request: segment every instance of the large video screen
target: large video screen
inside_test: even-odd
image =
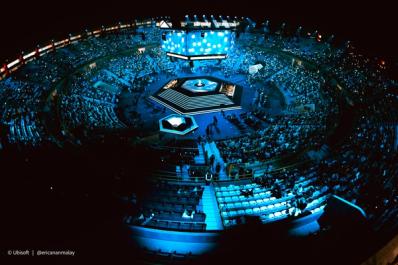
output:
[[[234,44],[235,36],[235,32],[228,30],[197,30],[191,31],[173,30],[171,31],[164,31],[162,38],[162,48],[167,52],[188,56],[193,56],[216,55],[227,54]]]

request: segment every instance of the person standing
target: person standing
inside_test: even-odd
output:
[[[213,116],[213,124],[216,128],[218,121],[218,120],[216,116]]]

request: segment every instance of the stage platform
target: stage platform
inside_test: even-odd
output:
[[[241,108],[240,103],[242,92],[242,88],[239,86],[217,78],[211,77],[191,77],[187,78],[175,79],[169,81],[154,94],[150,98],[158,103],[179,114],[200,114],[220,111],[221,110],[232,110]]]

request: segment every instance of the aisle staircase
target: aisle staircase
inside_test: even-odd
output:
[[[107,69],[105,69],[104,72],[108,74],[107,75],[114,78],[120,82],[121,83],[129,87],[132,85],[127,81],[122,78],[121,78],[109,70]]]
[[[206,221],[205,219],[206,226],[206,230],[223,230],[223,227],[219,209],[218,204],[216,200],[215,193],[213,186],[209,185],[210,186],[205,186],[204,191],[202,197],[202,203],[203,211],[206,215]]]
[[[204,146],[205,152],[206,150],[209,158],[213,155],[215,156],[215,159],[214,166],[218,163],[220,163],[221,167],[220,173],[219,176],[219,180],[227,180],[229,179],[226,173],[225,164],[225,163],[215,142],[214,141],[210,143],[207,142]]]
[[[204,165],[205,163],[205,156],[203,148],[201,144],[198,144],[198,149],[199,153],[198,155],[194,157],[194,161],[196,165]]]

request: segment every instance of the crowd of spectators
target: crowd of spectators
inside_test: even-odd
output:
[[[373,227],[379,231],[394,228],[398,222],[398,109],[397,82],[385,78],[383,72],[384,64],[381,60],[367,58],[346,47],[335,47],[316,36],[304,37],[267,34],[242,34],[225,60],[200,64],[197,72],[210,74],[215,70],[231,81],[241,80],[251,89],[255,90],[253,102],[241,115],[231,115],[227,112],[222,115],[240,130],[240,137],[215,141],[224,163],[238,165],[235,179],[250,176],[249,185],[236,182],[233,189],[217,197],[225,227],[246,222],[246,215],[258,215],[263,223],[315,213],[323,208],[329,195],[338,195],[362,208]],[[147,88],[162,77],[176,78],[189,69],[189,62],[168,58],[160,46],[161,33],[156,27],[86,38],[34,59],[9,77],[0,81],[0,152],[4,144],[37,146],[51,139],[42,112],[52,91],[57,88],[56,105],[63,131],[79,132],[108,131],[130,128],[142,129],[147,121],[140,116],[138,105],[152,94]],[[135,207],[124,220],[126,224],[156,228],[199,232],[206,230],[206,217],[203,206],[203,185],[159,185],[146,198],[130,198]],[[350,104],[358,115],[344,141],[330,147],[330,153],[323,159],[284,169],[274,168],[257,175],[253,165],[264,166],[276,159],[323,146],[340,110],[340,105]],[[209,173],[206,166],[189,167],[186,179],[182,170],[187,165],[195,164],[199,155],[198,142],[192,140],[188,150],[184,142],[181,147],[174,143],[159,150],[161,165],[170,172],[165,177],[174,178],[179,168],[182,180],[197,180]],[[268,87],[280,91],[286,105],[281,113],[270,115],[269,110]],[[118,108],[123,92],[129,93],[131,112],[127,127]],[[209,160],[215,170],[213,179],[220,180],[217,175],[230,168],[212,155]],[[249,66],[262,64],[257,73],[249,73]],[[145,112],[155,104],[147,100],[144,108]],[[52,108],[47,113],[57,113]]]
[[[369,219],[381,228],[386,221],[391,222],[391,217],[396,218],[397,209],[396,204],[398,200],[398,192],[397,188],[398,180],[398,167],[397,169],[398,155],[395,144],[396,138],[396,126],[380,121],[376,122],[363,115],[354,131],[348,139],[334,151],[334,156],[320,163],[318,170],[319,177],[316,184],[329,187],[334,193],[346,198],[362,207],[368,215]]]
[[[226,163],[252,163],[258,161],[262,161],[293,152],[297,152],[301,148],[309,147],[310,144],[315,145],[319,145],[324,138],[326,131],[328,116],[338,112],[338,105],[333,99],[328,97],[324,101],[325,95],[332,93],[325,90],[325,81],[319,73],[312,72],[301,66],[293,66],[274,59],[271,55],[264,59],[270,58],[270,63],[263,61],[264,65],[273,65],[274,67],[267,66],[266,73],[259,71],[260,76],[268,76],[270,81],[274,83],[281,91],[286,94],[287,102],[286,112],[282,115],[273,116],[267,115],[266,106],[266,102],[267,98],[263,96],[262,86],[258,86],[257,96],[259,95],[254,105],[253,111],[249,113],[250,119],[246,116],[243,120],[247,123],[250,121],[257,126],[252,126],[254,131],[233,139],[227,139],[218,141],[218,147]],[[236,117],[229,119],[235,124],[239,124]],[[256,118],[263,122],[255,122]],[[257,83],[262,80],[256,80]]]
[[[221,153],[225,162],[230,163],[253,163],[257,161],[264,161],[282,155],[296,152],[302,148],[307,146],[310,142],[314,142],[313,138],[316,134],[314,129],[318,129],[318,126],[314,125],[295,125],[287,122],[284,124],[270,125],[263,129],[238,138],[222,140],[217,143]]]
[[[135,31],[128,30],[119,32],[115,34],[102,34],[98,36],[84,37],[83,39],[39,57],[27,63],[16,73],[0,82],[0,121],[6,128],[5,138],[9,144],[36,145],[43,141],[51,139],[47,134],[41,115],[46,99],[59,81],[67,75],[85,65],[101,58],[127,50],[151,44],[159,40],[159,30],[142,28]],[[69,121],[74,125],[82,121],[88,122],[88,127],[93,128],[97,126],[102,127],[120,127],[120,123],[115,114],[114,108],[104,102],[113,104],[113,107],[117,103],[114,96],[99,90],[93,90],[92,86],[97,80],[87,80],[79,77],[72,86],[72,92],[67,97],[61,100],[63,106],[77,113],[64,112],[64,115],[75,121]],[[99,74],[98,79],[114,84],[118,80],[109,75]],[[66,106],[76,104],[76,107]],[[81,118],[87,115],[87,119]]]
[[[240,137],[218,141],[217,145],[225,163],[249,164],[261,162],[309,148],[321,146],[328,131],[329,116],[339,114],[338,90],[346,92],[349,98],[360,107],[360,119],[348,142],[334,150],[334,155],[319,165],[317,172],[320,177],[317,186],[324,186],[337,194],[345,194],[376,216],[381,216],[396,200],[396,149],[392,148],[396,142],[397,110],[397,93],[389,91],[397,84],[383,76],[383,61],[367,58],[358,54],[349,47],[334,47],[317,35],[299,36],[286,36],[282,34],[259,34],[243,33],[236,41],[235,46],[224,61],[202,66],[200,70],[207,73],[211,69],[219,70],[228,80],[244,75],[244,81],[256,91],[251,110],[239,116],[224,116],[239,127],[242,121],[250,130],[243,130]],[[42,56],[28,63],[16,73],[0,82],[0,122],[6,129],[6,138],[9,143],[30,144],[36,145],[49,138],[41,116],[42,109],[49,94],[62,79],[70,75],[65,89],[59,91],[58,107],[64,129],[82,128],[86,130],[126,128],[118,116],[117,108],[122,90],[132,94],[132,105],[136,107],[140,98],[150,96],[146,86],[160,78],[160,74],[176,78],[189,64],[179,60],[174,61],[165,55],[160,46],[161,31],[157,28],[145,28],[134,31],[121,31],[116,34],[104,34],[98,37],[88,37]],[[269,85],[281,90],[287,107],[280,115],[269,115],[266,110],[268,105],[265,89]],[[371,201],[365,191],[370,184],[379,186],[383,191]],[[253,74],[248,73],[249,67],[259,64],[263,67]],[[137,114],[134,123],[138,126],[143,122]],[[276,194],[287,188],[273,187]],[[380,177],[375,180],[369,172]]]
[[[81,76],[75,75],[71,83],[70,88],[67,95],[62,96],[60,100],[60,106],[63,125],[65,128],[72,129],[82,126],[90,130],[106,128],[104,129],[113,129],[124,128],[124,126],[117,117],[115,109],[118,99],[118,90],[112,91],[108,91],[100,87],[94,88],[93,83],[87,81],[85,76],[83,73]]]
[[[41,105],[40,100],[42,99],[41,94],[41,87],[39,84],[18,80],[10,77],[1,83],[0,84],[0,122],[8,128],[6,135],[8,142],[12,144],[27,144],[35,146],[41,142],[45,137],[43,125],[38,114],[38,110]]]
[[[260,69],[258,76],[265,80],[270,80],[293,99],[287,110],[295,109],[299,106],[313,104],[315,111],[297,112],[289,112],[284,115],[271,117],[262,109],[265,105],[265,97],[256,102],[256,109],[251,113],[256,117],[267,122],[268,127],[237,138],[218,141],[218,146],[226,163],[254,163],[272,158],[273,156],[296,151],[299,147],[320,146],[325,139],[324,135],[329,113],[338,114],[336,88],[343,90],[349,95],[348,103],[357,105],[359,116],[355,129],[344,143],[334,148],[330,156],[319,163],[312,164],[309,168],[274,174],[267,174],[256,180],[258,184],[271,189],[274,196],[286,197],[289,191],[297,190],[298,176],[307,179],[314,175],[311,192],[306,195],[327,191],[329,195],[336,194],[363,208],[376,229],[394,227],[398,210],[396,206],[398,199],[397,186],[398,182],[397,153],[397,114],[398,99],[395,81],[386,79],[383,73],[383,63],[375,59],[369,59],[350,50],[346,47],[336,49],[327,43],[323,43],[312,39],[299,41],[295,37],[281,42],[279,37],[268,36],[267,42],[261,44],[271,48],[276,47],[284,52],[296,55],[312,63],[321,65],[320,71],[307,70],[304,62],[296,67],[294,61],[275,68],[266,67],[263,75]],[[312,195],[294,201],[291,205],[296,210],[304,207]],[[245,45],[250,47],[258,44],[260,39],[245,39]],[[301,125],[303,134],[299,135],[297,131],[297,124]],[[253,76],[248,81],[259,81]],[[305,129],[304,124],[315,126]],[[304,43],[308,47],[301,47]]]

